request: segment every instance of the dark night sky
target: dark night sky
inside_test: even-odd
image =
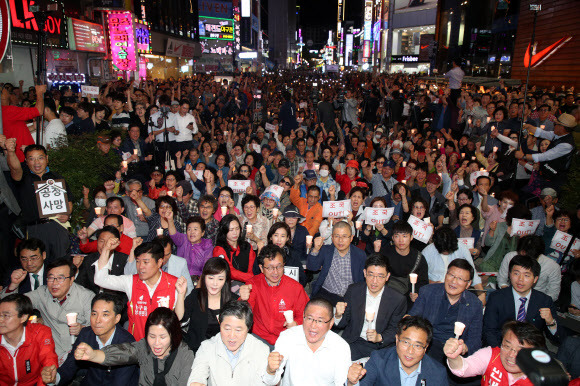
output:
[[[335,28],[337,14],[338,0],[297,0],[297,5],[300,5],[301,9],[299,23],[300,25],[317,26],[331,28]],[[344,0],[346,4],[345,20],[350,20],[354,21],[356,26],[361,24],[363,0]]]

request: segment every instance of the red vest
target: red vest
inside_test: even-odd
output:
[[[175,293],[176,289],[175,285],[178,278],[162,271],[161,279],[154,293],[153,298],[150,298],[148,289],[144,282],[140,280],[137,274],[133,275],[132,296],[127,305],[128,309],[129,327],[129,331],[137,341],[141,340],[144,336],[145,326],[148,315],[159,307],[166,307],[172,309],[175,307],[176,299]]]
[[[484,374],[482,378],[481,385],[484,386],[509,386],[508,373],[501,362],[500,355],[500,347],[492,348],[492,354],[491,359]],[[533,386],[533,383],[527,378],[516,381],[512,386]]]

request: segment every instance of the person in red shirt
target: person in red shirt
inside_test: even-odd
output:
[[[126,236],[123,232],[123,216],[115,214],[110,214],[105,217],[104,223],[104,227],[108,226],[112,226],[119,230],[120,236],[120,244],[115,250],[115,251],[128,255],[130,254],[133,244],[133,238]],[[97,251],[98,249],[97,241],[89,241],[88,236],[87,229],[83,227],[77,234],[80,240],[80,250],[85,254],[89,254]]]
[[[11,294],[0,300],[0,385],[21,385],[26,386],[41,385],[52,383],[56,380],[56,371],[58,364],[58,358],[55,352],[55,346],[50,328],[41,324],[33,323],[28,321],[33,312],[32,302],[27,296],[20,294]]]
[[[262,273],[255,276],[240,288],[240,299],[248,301],[252,309],[254,316],[253,332],[273,346],[281,332],[288,328],[302,324],[304,310],[309,298],[301,284],[295,280],[284,274],[285,255],[282,249],[275,245],[268,245],[263,248],[258,256],[258,264]]]
[[[245,283],[254,276],[252,270],[256,256],[251,244],[245,241],[245,236],[240,238],[242,231],[240,221],[235,215],[228,214],[222,218],[216,236],[216,241],[213,253],[213,257],[220,257],[226,259],[230,267],[232,280]]]
[[[356,185],[356,180],[357,180],[360,168],[359,167],[359,163],[355,160],[351,160],[346,163],[346,174],[342,174],[341,172],[337,172],[335,180],[339,183],[343,192],[347,195],[352,187]]]
[[[10,105],[11,94],[7,88],[2,89],[1,97],[2,111],[2,118],[3,134],[8,138],[16,138],[17,145],[16,154],[21,163],[25,160],[23,149],[29,145],[36,144],[25,121],[36,118],[44,113],[44,95],[46,91],[46,85],[38,85],[35,87],[36,93],[36,107],[21,107]]]

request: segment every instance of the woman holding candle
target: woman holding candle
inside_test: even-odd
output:
[[[192,216],[186,222],[186,234],[177,232],[175,227],[173,221],[168,221],[168,231],[170,236],[177,248],[176,255],[182,257],[186,260],[190,275],[197,280],[201,273],[205,262],[212,256],[213,248],[212,240],[202,238],[205,232],[205,221],[199,216]]]
[[[158,236],[158,232],[163,234],[169,236],[168,225],[170,220],[172,222],[177,232],[182,232],[181,226],[177,220],[179,213],[176,202],[173,198],[166,196],[156,199],[155,210],[146,218],[149,228],[149,232],[146,241],[151,241]]]
[[[266,191],[260,196],[261,204],[259,213],[264,217],[271,221],[272,223],[278,221],[278,218],[280,206],[280,200],[272,191]]]
[[[250,244],[241,237],[243,231],[239,219],[234,215],[228,214],[220,220],[220,225],[217,232],[215,247],[213,250],[213,256],[224,258],[230,266],[231,274],[233,280],[244,283],[254,276],[252,270],[256,255]]]
[[[246,236],[252,247],[255,251],[259,251],[264,246],[267,235],[271,225],[271,220],[269,220],[259,212],[260,206],[260,199],[254,195],[245,195],[241,204],[243,212],[242,221],[246,231]]]

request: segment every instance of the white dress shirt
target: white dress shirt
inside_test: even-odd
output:
[[[98,270],[98,264],[95,268],[94,282],[99,287],[111,290],[124,292],[127,296],[129,300],[132,298],[133,280],[133,275],[121,275],[117,276],[113,275],[109,275],[109,268],[106,266]],[[152,298],[158,285],[159,285],[162,276],[161,275],[155,285],[151,287],[145,282],[143,282],[147,288],[150,298]],[[178,294],[176,289],[175,296],[176,300]]]
[[[44,281],[44,264],[41,269],[35,274],[38,275],[38,279],[39,287],[45,284]],[[33,291],[35,288],[35,281],[32,273],[29,273],[30,287]]]
[[[195,119],[192,115],[188,113],[183,116],[182,117],[178,112],[175,116],[175,122],[176,126],[175,127],[179,132],[179,134],[175,135],[175,141],[180,142],[192,141],[194,133],[195,135],[198,131],[198,128],[196,124]],[[191,130],[186,127],[191,123],[193,123],[193,129]]]
[[[284,371],[281,386],[300,385],[335,386],[344,385],[347,379],[348,370],[351,364],[351,356],[349,344],[334,332],[328,331],[320,347],[314,353],[307,344],[303,326],[299,325],[286,330],[281,333],[276,343],[274,351],[278,352],[285,357],[275,375],[271,375],[266,372],[261,379],[268,385],[275,385],[279,383]]]

